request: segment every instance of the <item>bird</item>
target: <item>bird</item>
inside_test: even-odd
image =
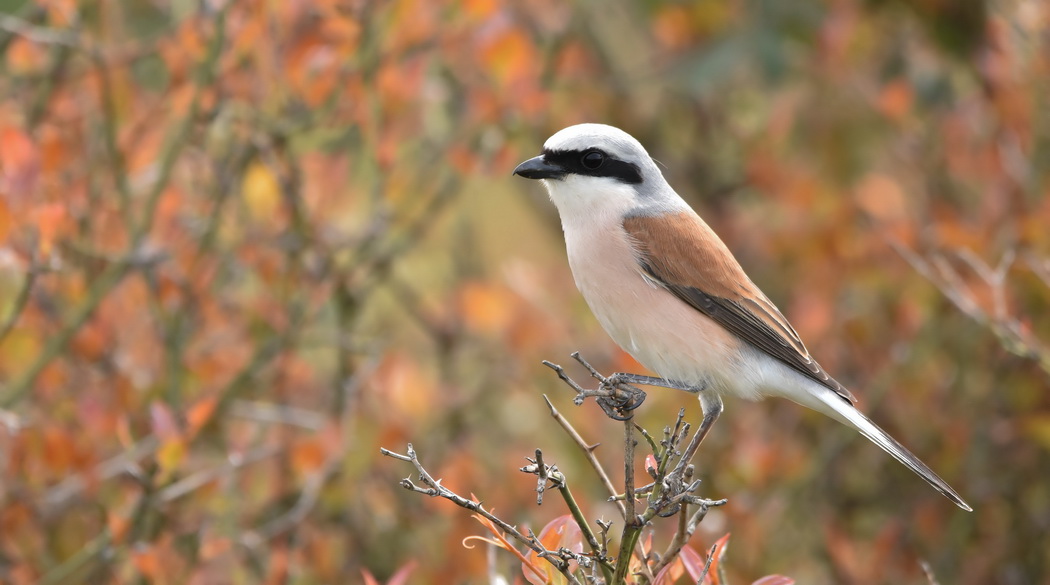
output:
[[[698,394],[703,418],[678,467],[688,461],[723,410],[723,395],[755,400],[769,396],[783,397],[835,419],[863,435],[964,510],[973,511],[959,494],[917,457],[858,410],[854,395],[825,371],[811,355],[788,320],[748,276],[730,250],[708,224],[676,193],[640,142],[619,128],[604,124],[586,123],[565,127],[546,140],[541,154],[519,164],[512,174],[542,182],[557,209],[563,229],[568,260],[575,284],[604,330],[623,349],[659,377],[625,373],[613,374],[615,381],[684,390]]]

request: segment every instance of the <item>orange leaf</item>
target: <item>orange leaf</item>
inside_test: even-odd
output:
[[[191,437],[196,435],[201,429],[206,424],[210,421],[214,414],[218,405],[218,399],[214,396],[209,396],[201,399],[194,403],[186,412],[187,428],[187,435]]]
[[[502,85],[506,85],[516,80],[535,76],[536,65],[539,61],[536,54],[536,48],[523,31],[515,28],[509,28],[496,34],[494,38],[481,49],[480,54],[481,61],[491,73]]]
[[[162,573],[162,564],[159,553],[155,548],[149,547],[141,547],[132,551],[132,561],[134,566],[142,575],[150,579],[157,579]]]
[[[906,197],[900,186],[890,177],[880,174],[870,174],[863,179],[856,190],[856,199],[859,206],[867,213],[876,219],[882,221],[892,221],[905,219],[907,215]]]
[[[889,118],[898,121],[905,117],[911,108],[913,102],[914,94],[909,84],[903,80],[897,80],[887,84],[882,90],[877,100],[878,109]]]
[[[476,331],[493,334],[505,331],[513,322],[518,306],[518,300],[512,292],[501,286],[488,283],[474,282],[469,282],[462,287],[459,293],[460,310],[468,327]]]
[[[477,20],[483,20],[492,16],[498,8],[496,0],[463,0],[462,8],[467,17]]]
[[[13,201],[17,203],[28,201],[36,184],[40,169],[40,160],[38,147],[29,136],[19,128],[9,127],[0,131],[0,193]]]
[[[32,213],[33,220],[36,225],[39,237],[39,248],[44,255],[49,254],[58,235],[64,232],[67,216],[67,209],[62,203],[40,205],[34,209]]]
[[[296,443],[292,450],[291,457],[291,461],[293,469],[300,473],[309,473],[317,470],[323,465],[326,459],[326,455],[325,448],[319,436],[313,436]]]
[[[423,370],[416,358],[405,352],[391,352],[386,355],[374,375],[373,384],[384,398],[386,411],[408,425],[415,420],[419,420],[431,414],[433,404],[437,397],[437,384],[431,372]]]
[[[202,541],[200,549],[200,558],[205,561],[218,558],[233,549],[233,543],[229,538],[221,537],[209,537]]]
[[[2,192],[0,192],[0,243],[4,242],[8,237],[12,229],[16,224],[10,209],[2,196]]]
[[[492,521],[479,514],[473,514],[472,516],[490,531],[496,539],[492,540],[478,536],[467,537],[463,541],[464,548],[473,548],[467,545],[467,542],[475,539],[484,541],[506,550],[515,555],[523,564],[523,570],[527,575],[530,571],[536,575],[542,575],[541,570],[533,564],[531,560],[524,555],[508,542],[503,535],[502,530],[497,527]],[[478,501],[475,495],[471,494],[472,501]],[[524,571],[526,567],[529,571]]]
[[[131,524],[128,518],[119,514],[110,512],[106,517],[108,530],[114,543],[122,543],[130,528]]]
[[[552,551],[565,548],[579,553],[583,551],[583,539],[581,530],[571,515],[564,515],[554,519],[545,526],[539,536],[539,540],[543,547]],[[538,569],[545,577],[541,579],[523,567],[523,571],[528,581],[534,585],[549,583],[559,584],[567,582],[566,578],[550,564],[539,556],[535,551],[530,551],[527,556],[530,561],[530,569]]]
[[[104,323],[96,319],[84,325],[76,334],[71,342],[71,348],[78,356],[91,360],[98,360],[104,355],[105,351],[112,347],[112,342]]]
[[[38,72],[46,66],[47,60],[46,47],[33,42],[29,39],[15,36],[6,52],[6,60],[10,71],[24,75]]]
[[[60,472],[67,472],[74,465],[77,446],[69,432],[58,426],[48,426],[43,432],[44,461],[49,469]]]

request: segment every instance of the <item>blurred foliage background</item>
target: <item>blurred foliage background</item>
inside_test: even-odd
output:
[[[697,551],[732,531],[726,566],[738,583],[779,572],[805,583],[925,583],[921,559],[943,583],[1031,584],[1050,580],[1050,363],[1048,306],[1050,278],[1050,7],[1040,0],[737,0],[616,2],[544,0],[300,0],[294,1],[0,0],[0,581],[11,583],[351,583],[368,571],[381,581],[406,566],[412,583],[476,583],[519,574],[515,559],[464,548],[460,539],[484,531],[464,510],[398,488],[410,469],[378,452],[413,442],[428,468],[460,493],[474,493],[509,521],[538,528],[565,512],[553,501],[536,508],[533,479],[516,471],[537,446],[572,479],[590,517],[615,515],[579,453],[549,417],[540,395],[546,392],[615,470],[620,428],[591,404],[574,409],[571,394],[540,362],[579,350],[603,371],[640,370],[598,327],[574,288],[564,256],[558,219],[538,185],[509,176],[556,129],[583,121],[611,123],[635,135],[665,167],[669,180],[724,238],[754,279],[786,313],[822,364],[860,397],[862,409],[943,475],[976,509],[964,514],[879,450],[843,427],[784,401],[731,402],[696,461],[706,497],[729,497],[729,505],[711,513],[694,539]],[[638,415],[642,425],[659,430],[682,405],[699,421],[695,397],[656,389]]]

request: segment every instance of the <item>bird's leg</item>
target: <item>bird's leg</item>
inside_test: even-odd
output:
[[[665,490],[663,499],[669,505],[660,507],[659,515],[663,517],[671,516],[679,511],[681,504],[668,502],[679,495],[693,490],[698,486],[699,481],[688,485],[685,480],[690,462],[700,445],[723,410],[723,405],[720,396],[713,392],[701,392],[699,395],[704,417],[699,427],[682,453],[680,459],[673,470],[668,474],[664,481]]]
[[[687,446],[675,468],[674,473],[682,471],[689,463],[702,442],[723,410],[723,404],[719,395],[713,392],[700,394],[701,405],[704,415],[701,424]]]
[[[675,380],[657,377],[634,374],[630,373],[619,372],[613,374],[606,378],[607,383],[611,385],[626,384],[632,384],[661,387],[672,389],[681,390],[693,393],[697,393],[704,388],[699,387]]]

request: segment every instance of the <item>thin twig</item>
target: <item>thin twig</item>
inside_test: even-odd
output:
[[[168,503],[181,498],[215,481],[228,476],[238,470],[251,464],[281,453],[281,449],[271,446],[264,446],[252,450],[243,455],[231,454],[225,463],[216,467],[196,472],[166,487],[158,492],[156,498],[159,503]]]
[[[248,548],[257,549],[264,543],[286,532],[301,523],[316,505],[320,497],[323,488],[336,474],[340,468],[340,457],[333,457],[308,478],[295,504],[285,513],[268,522],[264,526],[246,533],[241,539],[241,543]]]
[[[318,432],[326,426],[328,419],[321,413],[288,405],[254,401],[234,400],[231,405],[229,415],[236,417],[244,418],[260,422],[286,424]]]
[[[26,272],[25,277],[12,305],[8,315],[0,326],[0,341],[6,338],[17,322],[21,314],[29,301],[34,284],[39,271],[35,251],[29,262],[29,266]],[[36,249],[35,243],[32,248]]]
[[[700,576],[697,582],[697,585],[703,585],[703,583],[706,578],[710,568],[714,559],[714,555],[717,548],[717,544],[712,546],[708,553],[707,559],[704,566]]]
[[[618,493],[608,474],[598,460],[594,453],[599,444],[589,445],[569,422],[554,406],[545,394],[543,398],[547,405],[552,416],[580,448],[584,454],[585,458],[595,471],[611,497],[615,498]],[[617,505],[623,518],[627,518],[625,505],[617,500]]]
[[[1012,251],[1007,252],[994,269],[969,250],[960,250],[955,255],[991,290],[993,302],[992,314],[981,308],[971,287],[966,284],[962,277],[942,255],[934,254],[929,262],[899,242],[891,242],[891,246],[921,275],[934,285],[956,308],[979,324],[988,328],[995,336],[1004,349],[1018,356],[1035,362],[1045,373],[1050,374],[1050,348],[1034,337],[1018,319],[1009,316],[1006,305],[1006,278],[1015,261],[1016,254]],[[1050,285],[1050,273],[1042,274],[1045,267],[1027,257],[1028,264],[1038,276]]]
[[[727,500],[723,499],[715,502],[701,503],[691,517],[688,513],[688,505],[683,505],[679,513],[679,523],[678,528],[672,540],[653,569],[653,572],[658,574],[662,569],[676,558],[692,536],[699,525],[707,515],[711,508],[725,504]]]

